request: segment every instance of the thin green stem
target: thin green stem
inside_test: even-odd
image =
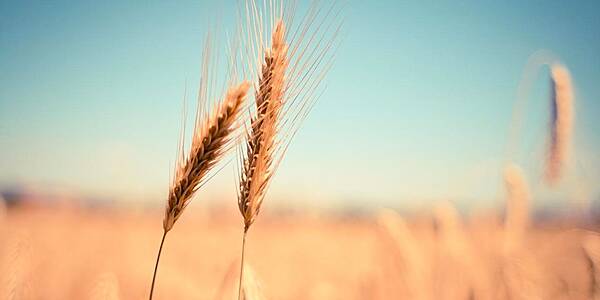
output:
[[[151,288],[149,298],[149,300],[152,300],[153,296],[153,292],[155,284],[156,274],[157,276],[157,271],[161,254],[167,231],[165,230],[163,234],[158,252],[154,270]]]
[[[245,227],[243,235],[242,245],[241,252],[240,274],[239,276],[238,295],[238,300],[241,300],[242,290],[243,273],[244,269],[244,260],[245,248],[246,238],[248,229],[249,228]]]

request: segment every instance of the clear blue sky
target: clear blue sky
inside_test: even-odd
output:
[[[559,198],[582,190],[597,200],[600,175],[600,27],[599,1],[556,2],[540,1],[349,1],[346,5],[343,37],[334,68],[327,77],[327,89],[295,140],[275,180],[270,196],[284,201],[301,201],[314,205],[346,202],[353,205],[410,204],[446,199],[474,205],[490,203],[502,195],[500,174],[516,89],[528,56],[539,49],[548,49],[560,56],[572,73],[576,87],[577,131],[575,138],[575,161],[562,188],[556,191],[540,187],[548,114],[548,70],[540,72],[529,101],[524,137],[518,161],[524,167],[537,195]],[[198,79],[202,44],[208,25],[219,19],[224,30],[234,29],[235,0],[227,1],[150,1],[143,4],[121,1],[3,1],[0,5],[0,186],[19,184],[60,185],[93,194],[125,198],[131,201],[160,201],[165,197],[180,124],[183,89]],[[235,197],[232,164],[207,185],[204,198]]]

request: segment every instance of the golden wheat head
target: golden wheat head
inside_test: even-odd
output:
[[[295,13],[293,5],[285,7],[283,1],[263,2],[263,8],[254,0],[245,1],[246,27],[241,32],[248,33],[243,41],[245,51],[242,55],[247,58],[246,70],[254,81],[254,93],[255,106],[249,110],[250,124],[246,124],[245,141],[241,147],[239,157],[238,207],[243,218],[244,230],[242,243],[238,292],[238,300],[242,299],[242,288],[244,269],[244,252],[247,232],[258,214],[271,181],[295,133],[317,99],[315,94],[332,61],[331,49],[339,28],[329,31],[330,25],[323,28],[324,24],[334,24],[326,21],[336,19],[328,13],[323,16],[317,6],[313,6],[297,28],[291,30]],[[315,21],[320,19],[326,22]]]
[[[195,192],[205,179],[208,173],[219,159],[224,155],[230,143],[233,139],[232,133],[236,128],[236,123],[240,119],[243,103],[249,88],[249,82],[242,82],[241,84],[229,88],[223,101],[217,108],[213,115],[200,126],[194,134],[190,152],[186,159],[178,164],[175,177],[169,191],[168,201],[163,222],[164,231],[169,231],[180,216]]]
[[[244,220],[245,231],[249,228],[258,214],[267,190],[275,172],[300,124],[314,104],[316,97],[315,92],[330,66],[332,58],[331,49],[339,28],[332,29],[330,20],[335,20],[333,6],[325,15],[316,7],[312,8],[299,26],[293,27],[293,7],[285,7],[282,1],[275,1],[269,5],[268,16],[263,16],[264,8],[260,8],[256,1],[250,0],[246,2],[247,34],[247,54],[250,77],[255,78],[254,89],[255,106],[250,113],[250,124],[246,126],[245,142],[240,154],[240,164],[238,206]]]
[[[252,117],[251,126],[247,133],[247,141],[246,154],[243,166],[238,203],[239,208],[244,220],[245,228],[249,228],[260,208],[267,187],[273,172],[273,162],[276,149],[275,141],[282,105],[285,73],[287,65],[287,45],[283,39],[285,28],[283,21],[279,20],[273,33],[271,48],[265,51],[265,60],[261,68],[261,76],[257,85],[256,100],[256,106],[257,115]]]

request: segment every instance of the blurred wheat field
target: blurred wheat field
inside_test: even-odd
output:
[[[248,265],[254,269],[261,292],[266,299],[596,299],[596,267],[600,260],[600,238],[589,232],[555,225],[534,226],[528,230],[520,247],[508,254],[503,248],[503,227],[499,216],[477,216],[463,219],[454,214],[451,208],[441,208],[433,215],[402,220],[399,214],[388,212],[383,215],[353,219],[325,217],[311,217],[307,215],[281,216],[266,215],[251,235],[253,239],[248,244]],[[82,211],[78,209],[21,209],[9,211],[2,222],[0,254],[1,299],[144,299],[147,295],[160,222],[159,213],[131,213]],[[181,226],[168,238],[156,292],[156,299],[232,299],[236,298],[239,239],[239,221],[219,213],[192,213],[181,220]]]

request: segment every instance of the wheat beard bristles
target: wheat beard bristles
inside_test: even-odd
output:
[[[284,42],[285,26],[282,20],[278,20],[272,35],[272,48],[265,50],[265,58],[261,68],[261,76],[258,83],[256,98],[256,111],[257,115],[252,117],[251,126],[247,134],[246,153],[244,158],[243,167],[240,183],[240,192],[238,196],[238,203],[239,209],[244,219],[245,231],[250,227],[259,211],[267,187],[272,176],[273,156],[277,146],[275,141],[284,100],[285,71],[288,65],[287,55],[288,45]]]
[[[163,222],[163,227],[166,233],[170,230],[178,219],[207,174],[219,159],[227,151],[227,146],[231,140],[231,134],[236,128],[236,124],[241,114],[243,103],[250,85],[247,81],[236,86],[229,88],[224,100],[219,106],[217,110],[194,135],[190,153],[186,160],[177,168],[176,174],[174,182],[169,191],[168,201]]]
[[[551,140],[547,163],[546,180],[549,184],[554,184],[560,179],[563,166],[568,156],[569,149],[574,117],[573,100],[574,102],[573,89],[571,81],[571,77],[566,67],[556,64],[551,66],[552,99]]]

